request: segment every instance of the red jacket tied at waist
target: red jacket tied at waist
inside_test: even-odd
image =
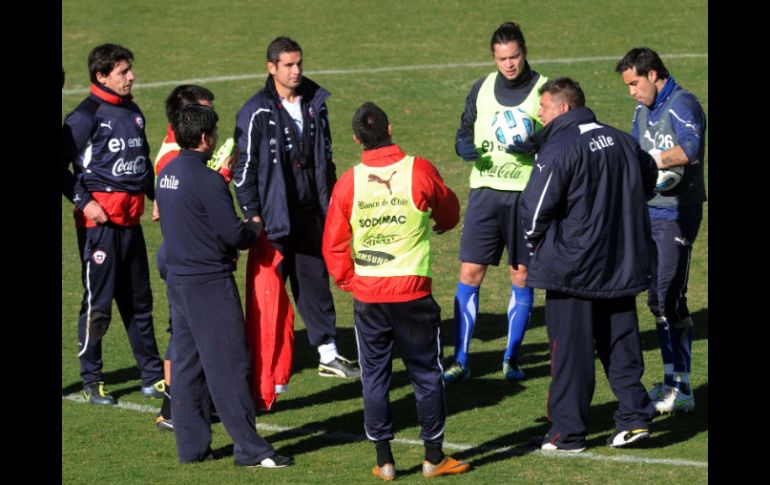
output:
[[[144,211],[145,197],[145,193],[113,192],[91,192],[92,197],[103,209],[108,217],[110,222],[122,226],[131,226],[140,224],[140,218]],[[86,218],[83,212],[75,206],[73,212],[76,222],[76,227],[94,228],[97,224]]]

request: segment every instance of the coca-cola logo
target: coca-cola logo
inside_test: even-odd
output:
[[[113,166],[112,170],[112,174],[117,177],[120,176],[126,176],[143,174],[145,171],[145,156],[138,156],[135,160],[126,161],[122,158],[118,159]]]
[[[523,165],[515,162],[505,163],[501,165],[496,165],[490,160],[488,161],[484,160],[485,163],[479,167],[480,175],[488,177],[494,177],[504,179],[519,179],[522,175],[522,171]]]

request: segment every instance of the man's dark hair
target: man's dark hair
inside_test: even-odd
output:
[[[298,43],[289,37],[281,36],[283,37],[278,37],[273,40],[268,47],[267,52],[267,61],[277,65],[281,53],[288,52],[297,52],[302,53],[302,49]]]
[[[128,49],[119,45],[110,43],[100,45],[91,50],[88,57],[88,64],[91,82],[98,85],[97,73],[107,76],[112,71],[118,62],[125,61],[131,64],[133,60],[133,53]]]
[[[211,102],[215,99],[214,95],[211,91],[204,87],[196,85],[187,84],[178,86],[174,88],[165,101],[165,112],[168,122],[172,123],[175,116],[185,107],[194,104],[199,104],[199,100],[205,100]]]
[[[655,70],[661,79],[667,79],[670,75],[658,54],[654,51],[645,47],[631,49],[618,63],[615,71],[622,74],[626,70],[635,68],[636,73],[641,76],[646,76],[651,70]]]
[[[208,106],[197,104],[191,104],[181,109],[172,123],[172,128],[175,134],[178,145],[184,149],[196,149],[200,144],[202,135],[213,135],[217,127],[218,116],[214,110]]]
[[[354,115],[352,121],[352,128],[355,135],[361,142],[365,150],[382,147],[390,144],[390,136],[388,133],[388,127],[389,123],[387,115],[382,109],[372,102],[367,101],[360,106]]]
[[[571,109],[585,106],[585,96],[583,90],[577,82],[567,77],[559,77],[561,78],[550,79],[539,88],[538,92],[541,96],[546,92],[550,93],[553,98],[557,98],[560,102],[564,102],[568,104]]]
[[[496,43],[497,44],[506,44],[515,41],[526,57],[526,52],[527,52],[525,39],[520,27],[516,22],[511,21],[501,24],[493,34],[490,43],[490,50],[494,53]]]

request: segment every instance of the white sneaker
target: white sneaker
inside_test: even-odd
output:
[[[585,447],[581,447],[577,448],[569,449],[562,448],[552,443],[548,442],[541,445],[540,449],[544,451],[552,452],[569,453],[579,453],[585,450]]]
[[[649,430],[644,428],[633,430],[625,430],[617,431],[607,439],[607,444],[609,447],[618,448],[627,446],[650,437]]]
[[[648,391],[648,395],[652,401],[658,401],[663,399],[667,393],[667,391],[671,388],[662,382],[658,382]]]
[[[669,387],[666,394],[663,399],[658,400],[654,402],[655,407],[657,412],[661,413],[686,412],[690,412],[694,410],[694,393],[686,394],[675,387]]]

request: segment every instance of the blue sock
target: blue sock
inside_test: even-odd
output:
[[[665,317],[656,317],[656,328],[658,336],[662,360],[664,368],[664,383],[668,386],[674,386],[674,380],[673,376],[674,368],[674,358],[672,344],[671,327]]]
[[[454,304],[454,330],[455,352],[455,360],[465,367],[467,364],[470,342],[478,313],[479,291],[480,287],[467,285],[458,281]]]
[[[519,352],[526,330],[534,297],[534,292],[533,288],[527,287],[521,288],[512,284],[512,290],[507,312],[508,320],[508,337],[506,350],[504,356],[505,361],[512,357],[518,357]]]
[[[689,374],[691,370],[691,355],[693,336],[693,326],[691,317],[688,316],[680,321],[670,325],[671,329],[672,354],[673,370],[676,377],[675,381],[675,385],[682,391],[689,394]],[[686,380],[682,380],[682,375],[686,375]]]

